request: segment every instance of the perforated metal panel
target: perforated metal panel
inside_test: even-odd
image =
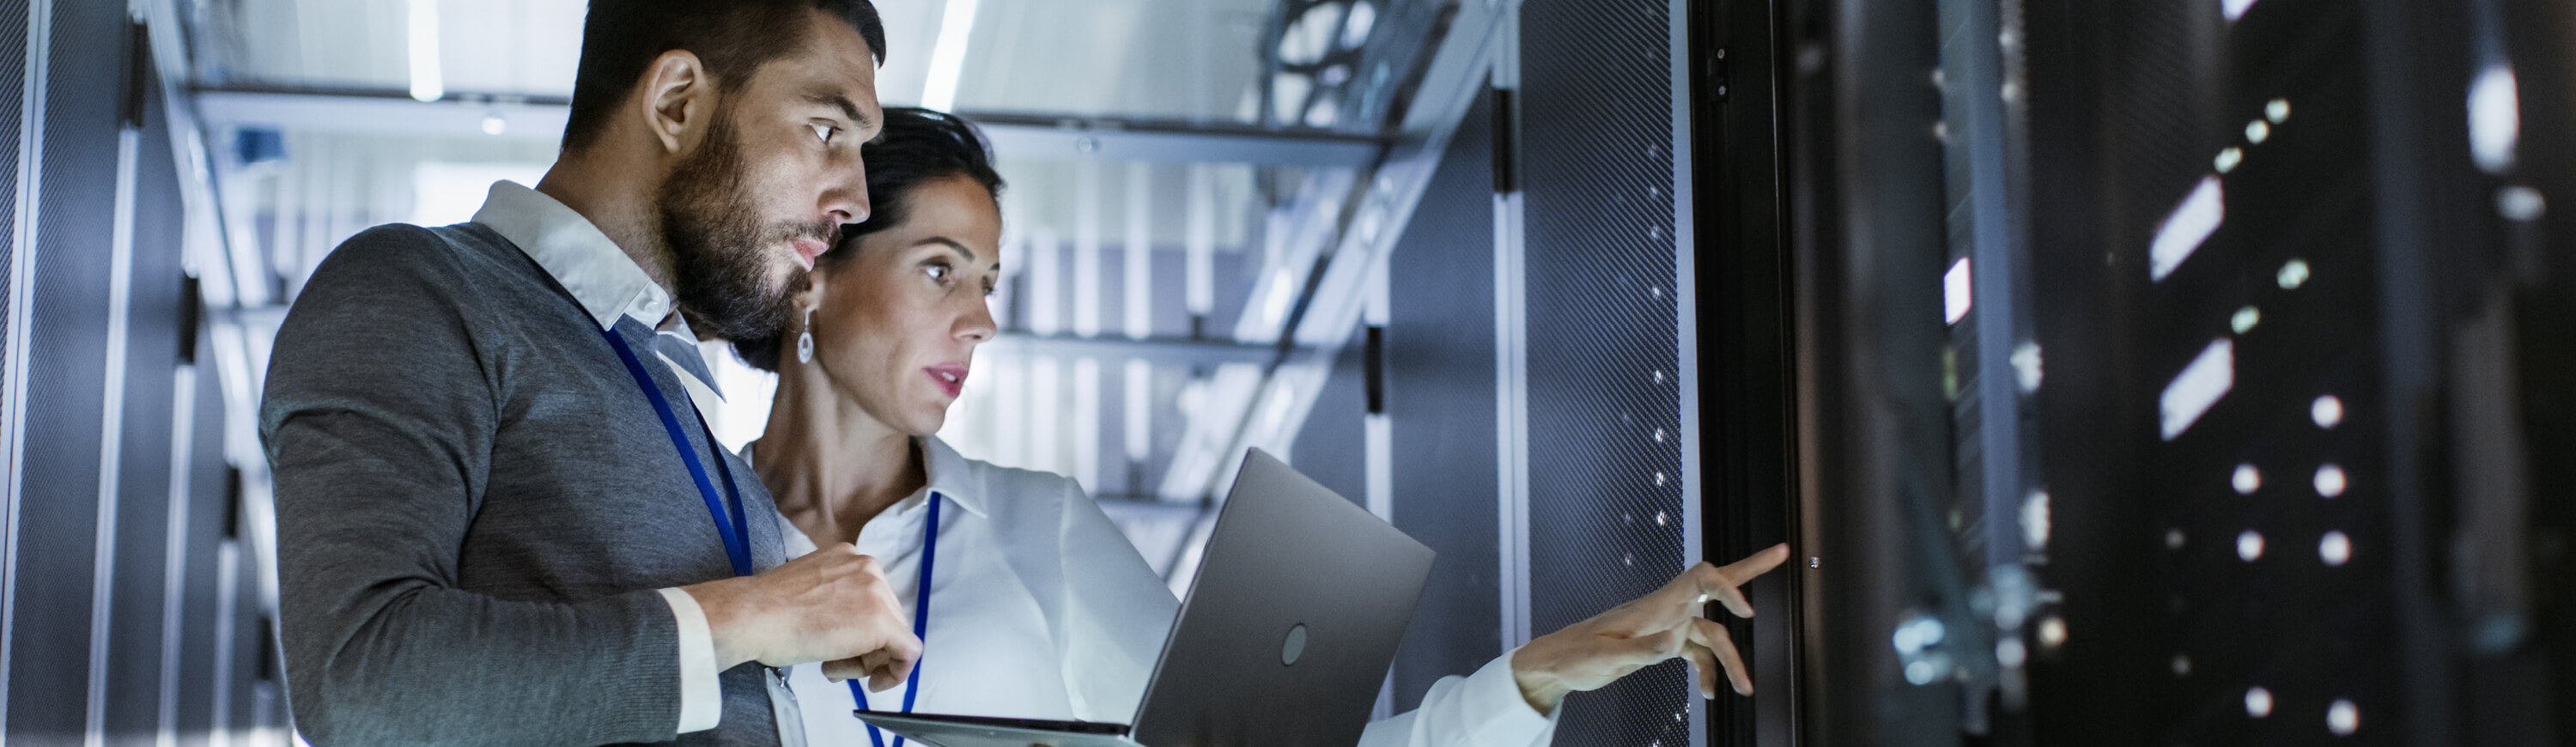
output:
[[[1681,470],[1673,186],[1670,18],[1667,4],[1618,0],[1530,0],[1521,9],[1519,167],[1524,199],[1529,503],[1529,571],[1532,632],[1553,631],[1659,587],[1687,563]],[[1568,745],[1679,743],[1688,738],[1691,690],[1685,665],[1672,662],[1636,674],[1598,692],[1569,699],[1556,743]]]
[[[53,4],[44,118],[41,203],[34,215],[39,233],[29,317],[14,322],[27,325],[28,361],[25,417],[15,595],[6,739],[40,741],[82,733],[86,726],[92,634],[90,617],[95,583],[102,420],[104,402],[111,243],[127,21],[122,4],[64,1]]]
[[[23,117],[26,69],[25,60],[29,39],[28,10],[26,0],[0,0],[0,166],[0,224],[0,270],[0,464],[5,464],[14,445],[5,434],[19,414],[12,399],[21,372],[11,370],[12,351],[9,343],[18,321],[12,317],[13,291],[19,279],[14,273],[19,252],[16,245],[18,182],[21,170],[19,155]],[[0,568],[16,555],[15,528],[12,519],[0,519]],[[14,515],[16,496],[10,493],[6,475],[0,475],[0,511]],[[0,585],[14,584],[12,579],[0,578]],[[0,588],[0,596],[11,594],[9,589]]]
[[[0,0],[0,208],[14,208],[17,196],[18,159],[25,87],[25,61],[28,38],[28,3],[24,0]],[[14,242],[0,242],[0,340],[5,340],[10,329],[11,287],[8,274],[16,253]],[[16,227],[15,209],[0,209],[0,236],[12,236]],[[10,381],[6,355],[0,355],[0,382]]]
[[[1394,711],[1412,710],[1438,678],[1472,672],[1502,651],[1498,598],[1494,340],[1493,269],[1492,94],[1488,92],[1471,105],[1456,129],[1438,169],[1388,261],[1390,278],[1408,283],[1391,296],[1385,340],[1386,404],[1394,456],[1391,477],[1395,526],[1439,552],[1422,600],[1393,668]]]

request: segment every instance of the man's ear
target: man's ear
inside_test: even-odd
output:
[[[712,118],[717,98],[713,79],[700,58],[687,50],[670,50],[658,56],[649,67],[643,83],[645,89],[636,97],[652,132],[669,154],[676,155],[683,152],[702,136]]]

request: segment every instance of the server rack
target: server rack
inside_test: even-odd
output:
[[[1692,6],[1701,274],[1703,369],[1712,371],[1705,407],[1709,558],[1738,556],[1775,530],[1798,541],[1786,635],[1755,628],[1758,700],[1712,708],[1711,733],[1723,744],[2554,744],[2571,735],[2566,559],[2568,466],[2571,315],[2566,218],[2546,208],[2570,188],[2568,10],[2554,3],[2261,0],[2146,2],[1708,0]]]

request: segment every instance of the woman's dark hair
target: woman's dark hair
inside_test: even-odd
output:
[[[856,255],[864,237],[905,223],[912,190],[921,185],[961,175],[978,183],[997,199],[1005,182],[991,165],[986,143],[975,126],[951,114],[911,107],[886,107],[882,132],[863,146],[862,154],[871,206],[870,217],[863,223],[844,225],[835,246],[816,259],[816,272],[839,264]],[[777,371],[784,331],[760,339],[732,341],[737,355],[745,362],[764,371]]]

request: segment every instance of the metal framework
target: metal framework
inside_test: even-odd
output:
[[[1131,162],[1232,163],[1319,167],[1361,167],[1376,161],[1385,143],[1369,136],[1217,125],[971,112],[964,115],[981,127],[999,157],[1011,158],[1093,158]],[[207,126],[286,128],[309,131],[383,133],[473,138],[558,139],[568,118],[568,102],[559,98],[452,94],[437,101],[421,102],[393,90],[301,88],[213,88],[199,88],[192,95],[198,114]]]

